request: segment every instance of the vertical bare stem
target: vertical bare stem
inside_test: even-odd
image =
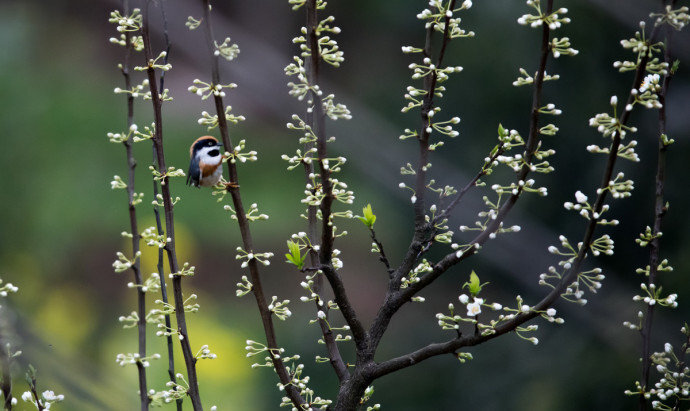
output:
[[[272,313],[269,309],[264,294],[257,259],[250,259],[248,263],[252,285],[252,292],[256,301],[262,321],[268,348],[271,354],[278,352],[278,346],[272,317]],[[228,187],[236,214],[244,249],[248,254],[253,252],[253,242],[248,220],[242,202],[236,164],[226,161],[230,183]],[[279,355],[269,355],[281,383],[284,387],[286,393],[296,408],[301,409],[307,405],[298,388],[293,385],[287,368]],[[215,43],[210,15],[210,0],[201,0],[203,11],[204,30],[211,60],[212,76],[213,85],[220,84],[220,78],[218,58],[214,53],[215,49]],[[229,136],[222,95],[214,95],[214,102],[217,113],[222,142],[226,150],[234,147]]]
[[[333,193],[333,185],[331,179],[331,172],[324,162],[327,156],[325,128],[325,114],[320,96],[312,90],[310,94],[312,108],[314,112],[312,129],[317,138],[316,144],[321,184],[324,196],[319,207],[321,214],[322,223],[321,242],[319,252],[319,258],[323,271],[333,290],[335,300],[352,332],[357,351],[358,360],[368,346],[368,337],[353,308],[345,291],[344,285],[340,276],[331,264],[334,240],[331,210],[334,198]],[[308,0],[306,4],[307,10],[307,40],[311,51],[308,78],[313,87],[318,84],[320,56],[316,29],[319,23],[317,13],[316,0]]]
[[[311,51],[310,57],[307,61],[309,83],[315,86],[319,84],[319,74],[320,56],[318,50],[316,28],[318,24],[315,1],[308,1],[306,10],[308,35]],[[329,311],[327,307],[320,306],[318,301],[315,307],[326,314],[326,318],[319,318],[318,320],[329,356],[331,364],[339,380],[342,381],[349,377],[349,372],[343,360],[328,321]],[[325,115],[323,111],[320,97],[311,89],[310,100],[311,110],[307,110],[306,120],[317,136],[320,143],[323,139],[323,144],[319,143],[317,148],[319,156],[321,161],[325,155]],[[310,239],[315,240],[318,234],[317,225],[317,206],[309,205],[307,210],[308,224],[308,229],[307,233]],[[330,249],[328,261],[324,262],[323,257],[310,250],[310,262],[312,267],[318,266],[318,261],[321,260],[321,264],[330,263],[330,254],[332,250],[332,227],[327,224],[323,224],[324,230],[327,225],[330,229]],[[323,276],[318,274],[314,276],[314,292],[319,295],[323,287]],[[303,162],[306,183],[311,182],[310,175],[315,171],[312,163]],[[326,215],[322,210],[323,221],[327,223],[330,219],[330,204]],[[324,192],[332,203],[331,190],[326,191],[326,187],[324,182]],[[304,151],[312,150],[314,143],[307,143]],[[326,234],[325,230],[321,239],[323,244]],[[322,176],[323,177],[324,170],[320,161]],[[312,190],[316,190],[315,186]]]
[[[662,220],[667,211],[664,198],[666,159],[667,146],[663,138],[666,132],[666,96],[672,75],[671,68],[672,63],[669,49],[671,31],[666,26],[666,43],[664,59],[668,66],[668,74],[664,76],[661,90],[658,96],[661,107],[658,113],[658,145],[657,166],[655,182],[655,200],[654,219],[652,235],[653,239],[649,244],[649,268],[648,285],[657,284],[658,267],[660,256],[660,237]],[[642,377],[641,382],[642,390],[646,392],[649,385],[651,362],[651,350],[650,345],[655,305],[647,305],[644,324],[640,331],[642,339]],[[649,406],[648,401],[643,395],[639,395],[639,410],[647,410]],[[662,0],[662,5],[666,2]]]
[[[175,241],[173,208],[169,185],[169,180],[166,175],[161,182],[161,193],[163,198],[166,234],[169,240],[164,247],[167,253],[170,269],[172,274],[173,294],[178,333],[179,333],[182,352],[186,367],[189,387],[187,391],[195,411],[203,409],[201,403],[198,388],[198,382],[196,370],[196,359],[192,353],[187,330],[184,306],[184,300],[181,281],[182,277],[176,274],[179,270],[175,247]],[[154,114],[155,132],[153,140],[159,173],[166,173],[167,169],[163,145],[162,118],[162,103],[159,93],[155,71],[152,65],[154,59],[150,43],[149,26],[149,11],[151,0],[147,0],[143,16],[143,23],[142,32],[149,83]]]
[[[160,275],[161,297],[164,304],[168,304],[169,300],[168,295],[164,272],[164,249],[158,248],[157,270]],[[168,356],[168,374],[170,382],[177,383],[175,368],[173,338],[171,334],[166,337],[166,345]],[[166,47],[166,55],[164,58],[164,64],[167,64],[170,56],[170,51],[171,45],[168,34],[167,27],[167,19],[165,11],[165,2],[161,2],[160,7],[163,23],[163,28],[164,40]],[[158,235],[163,235],[164,231],[162,226],[160,214],[160,207],[154,204],[153,209],[156,222],[156,226]],[[153,189],[154,199],[157,198],[160,190],[160,185],[155,179],[153,182]],[[171,329],[171,318],[169,314],[164,314],[164,322],[167,330]],[[159,90],[164,90],[165,71],[160,74]],[[156,163],[157,157],[156,145],[152,143],[152,148],[153,162]],[[178,411],[182,411],[183,400],[179,398],[176,402],[176,407]]]
[[[417,198],[414,204],[415,220],[414,218],[415,230],[415,239],[420,242],[426,237],[426,233],[428,226],[425,221],[426,179],[426,165],[428,164],[429,150],[429,133],[427,130],[429,126],[429,112],[433,110],[433,100],[437,82],[437,75],[436,71],[432,71],[430,75],[425,77],[424,86],[426,93],[421,108],[421,116],[422,124],[418,138],[419,146],[419,158],[416,173],[415,194]],[[450,17],[446,17],[441,47],[435,67],[441,68],[442,66],[446,48],[450,38],[448,34]],[[422,52],[426,58],[432,59],[432,43],[434,28],[430,25],[427,29],[424,51]],[[455,9],[455,0],[451,0],[449,10]]]
[[[128,171],[127,191],[128,195],[128,205],[130,224],[130,230],[132,237],[132,255],[136,256],[140,250],[140,235],[138,231],[136,208],[134,203],[135,185],[135,169],[137,164],[132,151],[132,136],[123,142],[126,152]],[[137,286],[137,311],[139,319],[137,324],[138,340],[138,353],[140,358],[146,358],[146,296],[142,286],[142,278],[140,268],[140,259],[136,258],[135,262],[131,267],[134,278],[134,282]],[[149,401],[145,367],[141,361],[136,361],[139,379],[139,392],[142,411],[148,410]],[[128,30],[125,34],[126,47],[125,60],[121,70],[125,81],[125,90],[131,90],[130,70],[133,47],[131,43],[131,34]],[[128,131],[134,123],[134,98],[131,93],[127,93],[127,125]],[[123,0],[123,14],[128,16],[131,12],[128,0]]]

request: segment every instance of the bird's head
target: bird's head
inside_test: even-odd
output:
[[[219,160],[221,155],[220,149],[222,146],[217,139],[211,136],[202,136],[193,142],[190,148],[190,157],[210,163]]]

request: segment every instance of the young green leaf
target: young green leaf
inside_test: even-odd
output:
[[[468,290],[473,297],[479,294],[484,286],[490,283],[487,282],[482,284],[477,274],[473,270],[470,275],[470,280],[462,285],[464,289],[466,286]]]
[[[357,216],[368,228],[372,229],[374,224],[376,220],[376,215],[374,215],[370,204],[367,205],[367,206],[363,208],[363,216]]]
[[[304,261],[306,258],[306,253],[303,257],[300,249],[299,244],[289,240],[287,242],[289,253],[285,254],[288,263],[296,265],[298,269],[302,269],[304,265]]]

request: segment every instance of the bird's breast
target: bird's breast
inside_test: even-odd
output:
[[[221,168],[222,161],[218,161],[217,163],[207,163],[201,160],[199,164],[201,179],[200,177],[199,185],[204,186],[214,186],[219,182],[222,175],[222,166]]]

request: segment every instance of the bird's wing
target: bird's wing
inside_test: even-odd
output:
[[[195,155],[192,159],[191,159],[186,181],[187,185],[198,186],[200,178],[200,170],[198,161]]]

